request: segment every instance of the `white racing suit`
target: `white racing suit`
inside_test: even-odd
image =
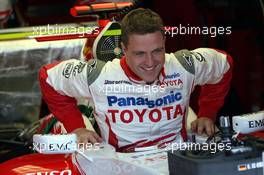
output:
[[[40,71],[40,83],[43,96],[51,111],[64,125],[67,131],[70,132],[78,128],[85,127],[81,114],[77,106],[77,102],[75,98],[86,98],[93,101],[96,120],[99,126],[103,140],[112,145],[119,151],[130,151],[137,147],[142,147],[156,145],[162,146],[167,143],[178,142],[186,139],[186,109],[188,109],[190,97],[191,93],[196,85],[202,85],[199,103],[200,107],[198,117],[207,117],[214,120],[217,112],[224,102],[224,98],[228,91],[232,73],[232,58],[224,52],[217,50],[204,48],[200,48],[193,51],[183,50],[165,55],[165,63],[157,80],[150,85],[141,80],[135,73],[133,73],[126,63],[125,58],[115,60],[106,63],[99,60],[90,60],[87,62],[72,59],[44,66]]]

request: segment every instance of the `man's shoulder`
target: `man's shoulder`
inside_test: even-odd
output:
[[[165,55],[165,67],[166,65],[168,66],[174,68],[172,69],[179,68],[183,68],[187,71],[192,74],[194,74],[194,61],[192,56],[192,52],[186,49],[182,49],[184,50],[179,50],[179,51],[168,54]]]
[[[120,59],[114,59],[111,61],[107,61],[107,62],[97,59],[92,59],[87,61],[88,73],[92,72],[94,70],[100,71],[104,68],[111,67],[119,67],[120,61]]]
[[[118,71],[119,73],[122,69],[120,65],[120,59],[114,59],[111,61],[107,61],[107,62],[97,59],[92,59],[87,62],[87,72],[88,84],[91,85],[94,81],[100,77],[103,77],[103,79],[108,76],[114,75],[114,74],[118,75]]]

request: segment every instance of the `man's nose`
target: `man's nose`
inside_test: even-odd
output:
[[[149,67],[152,67],[154,62],[153,63],[153,58],[151,54],[147,54],[145,60],[145,65]]]

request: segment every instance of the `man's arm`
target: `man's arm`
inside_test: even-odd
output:
[[[233,62],[232,57],[228,54],[224,52],[219,50],[215,50],[216,54],[220,54],[224,56],[219,56],[219,59],[224,59],[227,64],[223,66],[228,67],[227,71],[222,72],[223,74],[220,81],[218,83],[214,84],[206,84],[201,87],[201,90],[199,100],[199,110],[198,117],[201,116],[207,117],[213,119],[214,121],[217,114],[217,113],[224,103],[225,96],[226,96],[229,90],[232,77]],[[221,71],[226,70],[223,68],[219,70]]]
[[[101,63],[97,68],[97,63],[93,61],[87,62],[89,63],[78,60],[69,60],[61,62],[47,65],[41,68],[39,74],[39,78],[41,90],[44,99],[47,103],[50,110],[56,117],[60,121],[64,124],[65,129],[69,132],[76,132],[79,140],[85,141],[84,136],[89,141],[94,141],[94,138],[99,138],[95,134],[90,131],[87,131],[84,124],[81,113],[77,106],[77,100],[74,98],[82,98],[84,97],[89,98],[90,96],[89,86],[98,76],[103,65]]]
[[[208,50],[209,54],[204,54],[205,50],[200,49],[196,52],[201,55],[205,55],[204,57],[205,61],[213,63],[212,68],[207,70],[202,71],[209,72],[213,72],[207,76],[211,78],[205,78],[207,82],[205,85],[203,81],[196,83],[202,84],[200,95],[199,100],[199,106],[198,119],[192,123],[192,130],[200,134],[204,131],[209,135],[213,134],[215,130],[214,122],[218,111],[224,103],[225,96],[226,96],[229,90],[230,84],[232,77],[233,60],[231,56],[224,52],[219,50],[213,49]],[[215,82],[211,84],[210,82],[216,80],[216,84]]]
[[[199,99],[199,108],[198,119],[193,122],[191,126],[192,130],[198,132],[200,135],[204,130],[208,135],[212,135],[214,131],[214,124],[216,115],[218,111],[222,106],[224,102],[224,99],[228,92],[232,75],[233,61],[230,55],[222,51],[214,49],[201,48],[191,51],[192,56],[194,65],[194,74],[195,76],[194,85],[202,85],[201,91]]]
[[[85,127],[84,123],[81,116],[81,113],[77,107],[77,102],[75,98],[65,95],[63,95],[56,91],[55,88],[63,93],[62,88],[56,87],[61,85],[58,84],[64,84],[64,78],[62,74],[63,70],[62,68],[65,68],[67,64],[66,64],[62,62],[58,62],[60,63],[50,64],[45,66],[40,69],[39,74],[39,78],[41,90],[43,98],[46,102],[51,112],[55,115],[57,119],[63,123],[65,128],[67,132],[71,132],[77,128],[80,128]],[[67,82],[68,86],[70,86],[69,82],[68,84]],[[55,78],[58,77],[58,79]]]

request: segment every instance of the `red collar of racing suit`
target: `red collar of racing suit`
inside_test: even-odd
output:
[[[141,78],[133,72],[127,64],[126,61],[125,57],[123,56],[121,59],[120,64],[127,77],[133,82],[140,84],[144,84],[145,82],[141,79],[143,78]],[[165,72],[164,67],[163,65],[161,72],[161,74],[164,80],[165,74]]]

